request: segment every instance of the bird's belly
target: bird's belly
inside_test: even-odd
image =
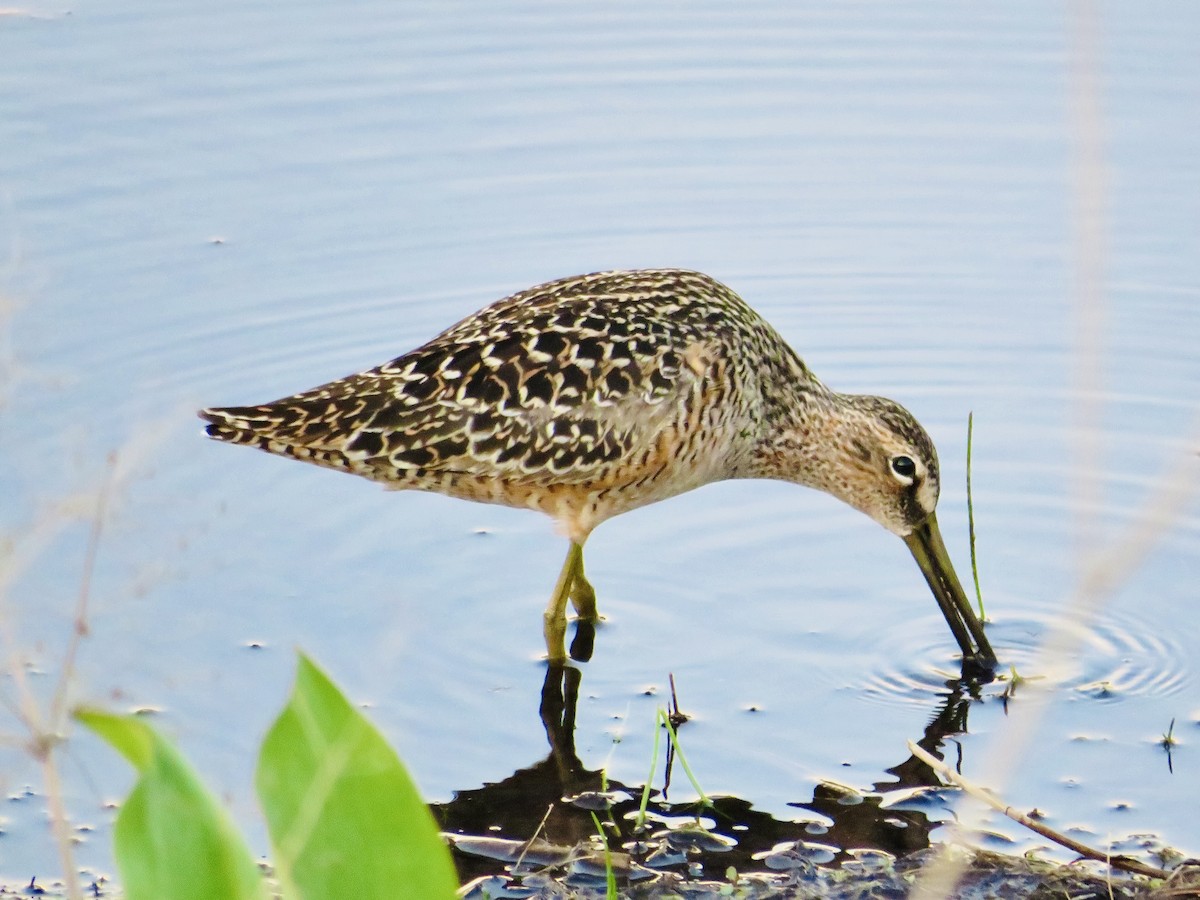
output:
[[[396,489],[415,489],[439,493],[460,499],[534,510],[550,516],[571,540],[582,543],[597,525],[619,514],[675,496],[726,476],[717,461],[693,456],[664,439],[653,449],[635,459],[621,461],[591,478],[567,481],[557,480],[547,473],[517,479],[450,471],[426,471],[416,478],[399,477],[388,485]]]

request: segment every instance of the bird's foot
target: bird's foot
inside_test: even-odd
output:
[[[995,680],[998,663],[994,656],[982,653],[964,655],[961,660],[962,681],[979,685],[988,684]]]
[[[580,570],[575,574],[570,591],[570,601],[581,622],[596,623],[600,618],[597,610],[596,591]]]

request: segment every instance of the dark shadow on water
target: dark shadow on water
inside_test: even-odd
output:
[[[929,846],[929,832],[948,816],[937,777],[928,767],[912,756],[885,771],[893,777],[876,781],[874,793],[859,794],[832,784],[819,784],[811,798],[790,804],[798,809],[797,822],[780,819],[754,809],[750,800],[729,796],[712,797],[712,807],[701,811],[695,803],[669,803],[658,788],[651,790],[647,833],[635,835],[635,819],[644,787],[605,780],[600,770],[586,768],[575,750],[575,712],[583,674],[577,666],[548,666],[538,709],[550,750],[545,758],[494,783],[457,793],[452,801],[431,807],[444,832],[486,839],[467,842],[473,853],[455,847],[455,860],[463,883],[484,875],[504,875],[511,866],[513,847],[508,842],[544,841],[560,849],[581,848],[597,835],[593,812],[610,824],[608,839],[612,850],[633,849],[633,859],[639,863],[638,840],[669,850],[672,842],[678,852],[658,852],[657,867],[685,871],[724,872],[730,865],[743,872],[765,869],[764,857],[781,844],[804,842],[828,846],[833,863],[845,860],[850,850],[880,850],[900,857]],[[918,743],[939,758],[948,738],[965,731],[974,684],[952,680]],[[720,840],[681,850],[664,833],[701,812]],[[667,735],[664,731],[660,760],[665,757]],[[686,724],[681,733],[682,746],[687,747]],[[660,761],[657,778],[664,777]],[[488,846],[502,848],[492,854]]]

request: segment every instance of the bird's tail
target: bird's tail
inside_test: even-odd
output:
[[[198,416],[208,423],[204,430],[209,437],[229,443],[248,445],[268,449],[268,445],[274,438],[275,430],[279,423],[277,416],[273,416],[263,407],[215,407],[200,410]]]
[[[224,442],[254,447],[273,454],[284,456],[343,471],[359,471],[361,464],[351,460],[341,447],[322,440],[324,429],[313,428],[314,433],[307,433],[303,421],[294,421],[296,410],[267,405],[246,407],[207,408],[199,411],[198,416],[208,422],[205,430],[208,436]]]

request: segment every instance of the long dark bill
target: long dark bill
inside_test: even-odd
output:
[[[991,669],[997,664],[997,659],[984,632],[984,627],[971,608],[951,562],[940,533],[935,514],[931,515],[904,539],[921,569],[948,624],[962,651],[964,663],[972,663]]]

